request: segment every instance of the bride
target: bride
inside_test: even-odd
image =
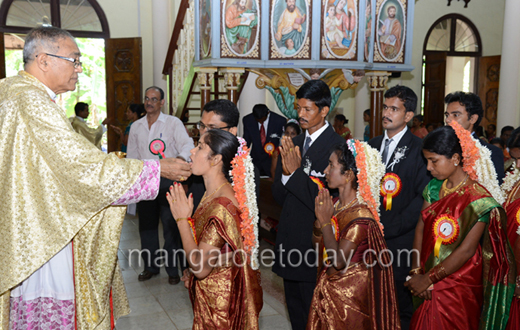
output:
[[[253,270],[250,265],[250,256],[244,253],[248,249],[245,244],[240,206],[231,183],[230,172],[235,154],[240,155],[240,144],[235,135],[222,130],[214,129],[206,132],[201,138],[197,147],[191,150],[192,170],[193,174],[203,176],[206,192],[192,218],[193,206],[193,199],[191,194],[187,197],[181,185],[177,182],[171,187],[167,197],[173,215],[177,222],[191,272],[185,271],[184,281],[190,293],[194,314],[194,329],[258,329],[258,316],[263,303],[258,271]],[[233,257],[227,262],[221,262],[221,253],[232,252]],[[245,196],[238,196],[240,200]]]

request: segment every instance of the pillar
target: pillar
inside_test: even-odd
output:
[[[497,134],[500,134],[500,129],[507,125],[518,127],[520,123],[520,62],[519,58],[520,50],[520,38],[518,38],[518,32],[520,29],[520,21],[517,14],[520,13],[520,0],[506,0],[505,5],[504,22],[502,48],[500,76],[499,89],[499,95],[497,117]]]
[[[197,73],[197,77],[199,82],[200,87],[201,103],[201,113],[205,104],[210,101],[210,96],[212,85],[217,69],[212,67],[198,67],[194,69]]]
[[[384,91],[386,90],[387,86],[388,78],[391,73],[384,71],[374,71],[368,72],[366,74],[368,81],[368,87],[370,91],[371,95],[370,107],[371,111],[370,134],[370,138],[383,134],[382,119],[382,108]]]
[[[363,117],[363,113],[366,109],[370,109],[370,96],[368,88],[368,80],[363,79],[358,85],[355,91],[355,115],[354,128],[355,138],[363,141],[364,130],[365,128],[365,123]]]
[[[240,81],[241,75],[245,72],[245,68],[226,68],[219,70],[219,73],[224,76],[225,83],[227,92],[228,100],[232,101],[236,105],[238,101],[238,88]]]

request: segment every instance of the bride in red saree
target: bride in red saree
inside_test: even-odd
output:
[[[369,329],[380,330],[401,329],[390,256],[382,252],[387,248],[382,232],[382,227],[379,221],[379,185],[384,173],[384,168],[378,151],[359,141],[348,140],[347,144],[337,147],[330,156],[329,165],[325,170],[328,187],[339,190],[339,200],[334,204],[327,189],[320,190],[315,202],[315,211],[317,218],[314,225],[313,236],[313,243],[325,247],[328,258],[327,263],[319,273],[306,330],[332,329]]]
[[[455,121],[448,126],[442,127],[429,134],[423,141],[423,153],[428,162],[428,169],[434,178],[425,189],[423,196],[425,200],[421,217],[416,228],[414,246],[420,253],[420,260],[413,260],[412,278],[405,283],[414,296],[414,303],[417,307],[411,322],[411,329],[504,329],[507,322],[514,285],[515,269],[505,230],[507,217],[500,203],[503,199],[488,151]]]
[[[516,128],[512,133],[507,145],[510,155],[515,162],[515,168],[513,172],[508,174],[505,179],[502,188],[507,196],[504,205],[508,218],[507,229],[508,238],[514,252],[517,270],[516,284],[514,296],[511,306],[509,321],[506,330],[520,330],[520,243],[518,238],[520,231],[519,224],[520,226],[520,128]]]
[[[189,290],[194,312],[193,329],[198,330],[216,329],[221,330],[258,329],[258,316],[263,304],[259,272],[252,269],[250,265],[250,255],[241,252],[248,251],[244,238],[244,223],[241,216],[240,204],[230,183],[230,175],[231,163],[239,146],[238,138],[231,133],[218,129],[214,129],[206,132],[201,138],[198,146],[191,151],[192,171],[194,175],[202,175],[208,194],[204,195],[192,219],[193,199],[191,194],[188,199],[180,183],[172,186],[167,196],[173,215],[177,222],[191,272],[186,271],[183,277]]]

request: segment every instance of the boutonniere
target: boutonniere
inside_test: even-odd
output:
[[[394,171],[394,166],[400,162],[400,161],[405,159],[406,157],[406,151],[408,150],[408,146],[405,146],[398,148],[394,151],[394,155],[393,162],[386,167],[390,167],[390,171]]]
[[[310,159],[309,158],[305,158],[303,167],[303,171],[308,175],[310,175],[311,171],[312,163]]]
[[[280,136],[278,134],[274,133],[270,135],[270,138],[275,138],[280,139]]]

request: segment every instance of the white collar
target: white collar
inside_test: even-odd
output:
[[[310,135],[307,129],[306,134],[306,138],[310,136],[311,140],[311,144],[326,130],[329,125],[330,124],[326,121],[325,120],[325,124],[319,129],[313,133],[311,134]]]
[[[396,145],[400,142],[401,139],[407,131],[408,130],[408,126],[406,124],[405,127],[398,133],[391,138],[394,143],[395,141]],[[385,131],[383,141],[387,139],[391,139],[388,136],[386,129]]]

